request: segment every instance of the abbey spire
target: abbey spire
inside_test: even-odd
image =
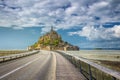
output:
[[[51,32],[55,30],[54,29],[52,25],[51,28]]]

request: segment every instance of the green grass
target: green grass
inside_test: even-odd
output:
[[[0,50],[0,56],[5,56],[13,54],[17,54],[25,52],[27,52],[27,50]]]

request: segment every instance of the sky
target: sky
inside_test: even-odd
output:
[[[64,41],[67,41],[72,44],[75,45],[79,46],[81,48],[120,48],[120,0],[0,0],[0,49],[25,49],[30,45],[34,44],[39,38],[41,36],[47,32],[49,31],[51,26],[54,26],[54,28],[62,37]]]

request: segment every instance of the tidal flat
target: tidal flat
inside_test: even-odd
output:
[[[82,57],[89,60],[101,65],[114,70],[120,72],[120,50],[82,50],[78,51],[66,51],[66,52],[79,57]]]

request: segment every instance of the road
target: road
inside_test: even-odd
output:
[[[15,60],[7,61],[9,62],[0,63],[0,80],[85,80],[85,79],[73,65],[67,60],[62,56],[59,54],[54,52],[46,51],[41,51],[37,54],[36,54],[29,56],[21,58]]]
[[[56,76],[57,80],[85,80],[84,76],[81,74],[80,74],[79,70],[76,69],[73,64],[72,64],[66,59],[61,55],[57,53],[56,54],[56,62],[57,60],[56,69]]]

